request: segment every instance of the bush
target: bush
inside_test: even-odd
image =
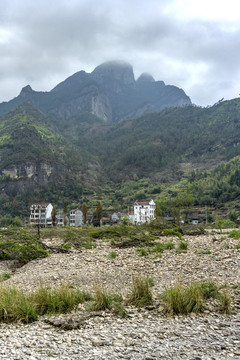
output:
[[[152,303],[152,297],[151,286],[153,286],[153,281],[149,277],[145,277],[139,276],[134,278],[133,279],[133,283],[132,288],[127,300],[127,303],[134,305],[138,307],[142,307],[148,305]]]
[[[30,294],[24,294],[22,290],[15,288],[17,287],[10,288],[0,287],[0,321],[9,322],[20,321],[27,323],[37,320],[39,315],[59,313],[65,313],[72,310],[78,304],[91,299],[91,297],[86,293],[76,289],[71,288],[65,285],[57,289],[53,289],[42,287]]]
[[[180,229],[173,228],[169,228],[171,229],[164,229],[163,231],[163,235],[166,236],[176,236],[180,238],[181,240],[182,236],[182,233],[178,230]]]

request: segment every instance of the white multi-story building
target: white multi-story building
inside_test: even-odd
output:
[[[32,204],[30,208],[30,224],[35,225],[33,224],[43,226],[50,225],[52,224],[52,220],[51,216],[53,208],[52,204],[50,203],[34,203],[36,204]]]
[[[156,206],[155,202],[151,199],[150,201],[136,201],[134,204],[134,215],[133,219],[135,224],[142,224],[148,222],[149,222],[155,219],[155,210]]]
[[[70,216],[69,223],[70,221],[70,226],[79,226],[83,225],[83,214],[81,210],[79,209],[74,209],[70,211]]]

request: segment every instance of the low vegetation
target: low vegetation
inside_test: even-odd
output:
[[[119,315],[124,316],[126,315],[126,311],[122,303],[123,299],[122,296],[108,291],[99,286],[98,285],[95,289],[93,300],[90,304],[88,308],[89,310],[98,311],[106,310],[110,310],[114,313]]]
[[[138,276],[133,278],[132,288],[126,302],[129,304],[139,307],[140,307],[152,304],[153,298],[151,288],[153,285],[153,281],[151,278],[142,276]]]
[[[10,228],[5,230],[0,230],[0,260],[15,260],[16,263],[21,266],[34,259],[48,256],[49,254],[46,247],[43,243],[38,240],[36,234],[32,231],[28,231],[24,229],[14,229]]]
[[[6,287],[0,287],[0,321],[9,322],[21,321],[27,323],[37,320],[40,315],[47,314],[54,314],[65,313],[70,311],[79,304],[91,298],[88,294],[64,285],[57,289],[53,289],[41,287],[34,292],[29,294],[24,292],[22,290],[15,287],[10,288]]]
[[[223,311],[221,312],[229,313],[231,309],[230,306],[231,302],[229,294],[225,291],[220,291],[219,287],[215,283],[211,281],[204,281],[199,283],[193,282],[185,286],[183,284],[179,283],[168,289],[163,292],[160,296],[160,300],[161,300],[166,312],[172,315],[175,314],[188,314],[192,312],[198,313],[204,311],[206,307],[206,300],[213,299],[217,300],[216,310]]]

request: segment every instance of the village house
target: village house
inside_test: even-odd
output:
[[[136,201],[134,204],[134,223],[138,225],[148,222],[149,222],[155,219],[155,210],[156,206],[155,202],[151,199],[150,201]]]
[[[72,226],[79,226],[83,225],[83,214],[81,210],[79,209],[74,209],[70,211],[70,221],[69,225]]]
[[[39,225],[43,227],[44,227],[48,225],[52,225],[52,220],[51,216],[53,208],[53,207],[51,203],[34,203],[36,204],[32,204],[30,208],[30,224],[33,225]]]
[[[65,215],[67,214],[59,214],[57,215],[56,216],[56,222],[58,227],[65,226],[67,226],[69,222],[69,220],[67,216]]]

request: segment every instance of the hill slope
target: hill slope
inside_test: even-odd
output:
[[[83,201],[92,208],[98,199],[102,198],[105,208],[119,208],[119,201],[124,198],[123,206],[130,205],[136,196],[157,196],[163,183],[164,187],[189,177],[194,169],[200,171],[214,169],[220,164],[240,155],[240,98],[220,103],[210,108],[203,108],[192,106],[165,109],[158,113],[147,114],[138,119],[126,120],[116,124],[107,123],[88,113],[70,118],[68,122],[61,122],[47,118],[30,104],[25,104],[0,118],[0,188],[1,192],[0,201],[2,211],[7,211],[5,205],[12,211],[11,202],[15,197],[24,207],[28,201],[51,201],[61,205],[64,200],[80,207]],[[200,191],[196,190],[197,197],[204,196]],[[231,175],[237,170],[238,159]],[[137,178],[141,180],[134,184],[130,182]],[[236,187],[231,187],[235,192],[240,190]],[[228,177],[224,177],[228,183]],[[230,196],[226,199],[234,199]]]

